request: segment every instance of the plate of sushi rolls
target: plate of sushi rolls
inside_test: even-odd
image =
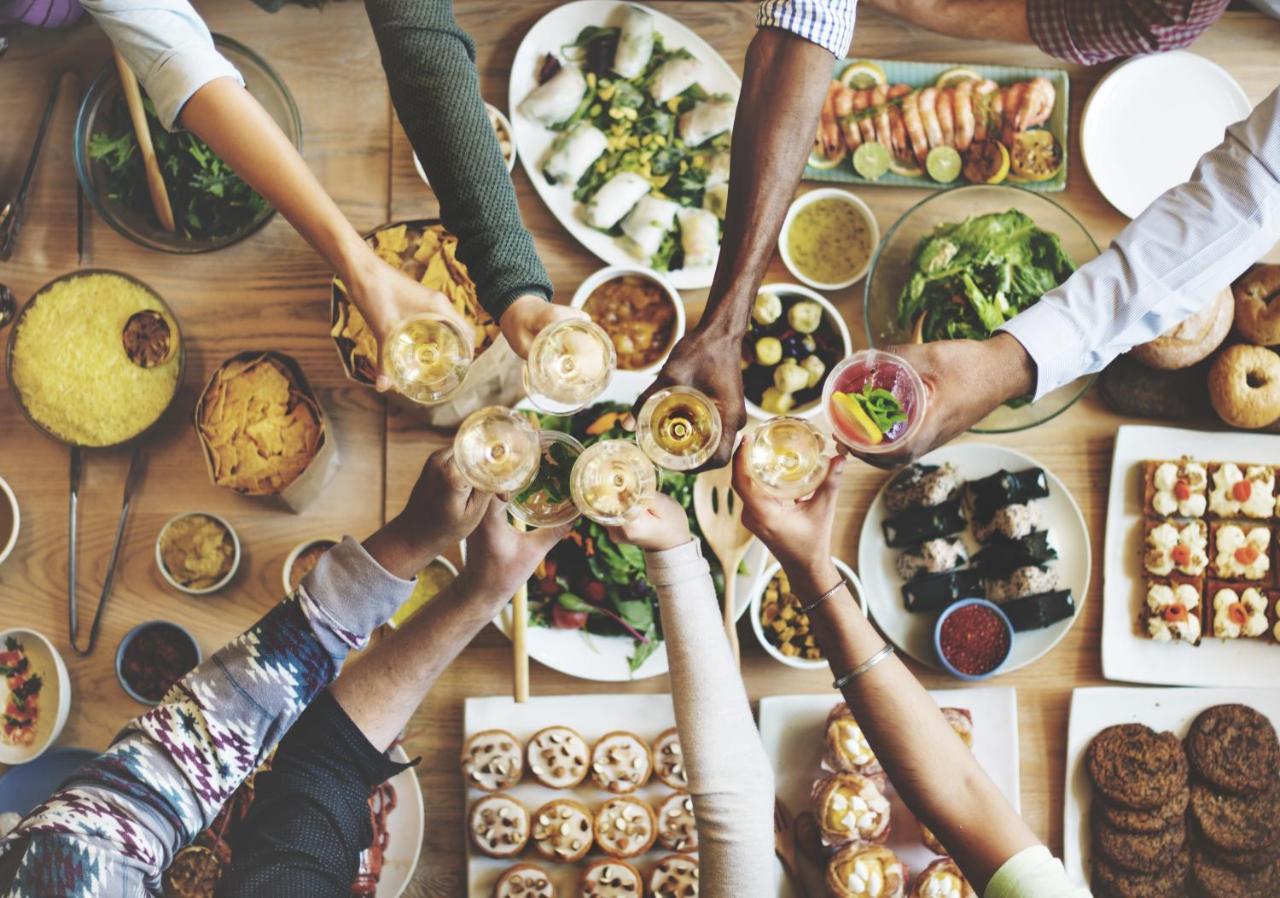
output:
[[[614,0],[579,0],[552,9],[527,32],[516,53],[509,82],[510,115],[517,152],[536,191],[563,226],[584,246],[609,265],[642,266],[665,272],[677,289],[709,288],[719,252],[728,186],[730,140],[741,83],[731,67],[714,49],[683,24],[646,6]]]
[[[1001,672],[1011,672],[1034,662],[1057,644],[1078,618],[1087,593],[1091,564],[1087,526],[1075,500],[1056,476],[1022,453],[999,446],[975,443],[944,447],[894,472],[876,497],[864,522],[859,545],[859,569],[873,618],[896,647],[917,660],[941,669],[932,638],[938,616],[956,601],[972,598],[985,598],[1001,607],[1015,629],[1012,651]]]

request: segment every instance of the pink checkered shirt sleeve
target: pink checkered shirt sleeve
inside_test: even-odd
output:
[[[1027,0],[1028,23],[1033,39],[1046,53],[1074,63],[1095,64],[1123,57],[1170,50],[1187,46],[1220,17],[1230,0]]]

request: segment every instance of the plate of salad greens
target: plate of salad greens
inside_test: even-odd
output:
[[[647,580],[643,552],[634,546],[614,543],[602,526],[580,517],[569,536],[552,550],[528,582],[529,627],[527,641],[529,656],[549,667],[575,677],[598,681],[624,681],[666,674],[668,666],[656,593]],[[517,407],[537,417],[542,428],[566,431],[587,447],[601,439],[633,437],[622,428],[622,417],[654,378],[650,375],[618,371],[599,402],[571,416],[541,415],[525,404]],[[769,562],[766,548],[758,541],[753,541],[737,574],[737,617],[746,612],[757,581]],[[687,511],[692,534],[700,536],[693,509],[694,473],[659,470],[659,489],[676,499]],[[718,593],[723,591],[723,575],[712,552],[704,545]],[[510,634],[511,610],[509,605],[494,622],[506,634]]]
[[[614,0],[579,0],[552,9],[527,32],[516,53],[509,82],[510,114],[518,156],[540,197],[560,222],[584,246],[609,265],[642,266],[665,272],[678,289],[698,289],[710,286],[718,256],[728,184],[730,140],[740,81],[725,59],[682,23],[646,6]]]
[[[178,126],[172,133],[161,126],[149,97],[142,95],[149,128],[174,215],[176,232],[164,231],[152,208],[143,161],[114,66],[108,64],[92,83],[81,105],[76,121],[74,150],[77,173],[83,189],[95,211],[116,231],[145,247],[173,253],[196,253],[225,248],[255,233],[269,221],[275,210],[196,135]],[[230,38],[214,34],[215,47],[238,69],[250,93],[259,101],[295,145],[301,148],[301,123],[293,99],[277,74],[254,52]]]
[[[1002,325],[1068,279],[1078,267],[1098,255],[1099,248],[1082,224],[1061,206],[1043,194],[1009,186],[972,185],[933,194],[906,212],[890,229],[874,255],[864,288],[865,316],[868,340],[873,347],[948,339],[987,339]],[[1093,378],[1083,377],[1052,392],[1035,402],[1016,400],[996,410],[972,429],[976,432],[999,433],[1025,429],[1051,419],[1072,405],[1087,389]]]

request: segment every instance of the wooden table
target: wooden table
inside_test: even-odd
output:
[[[0,570],[0,624],[36,627],[54,639],[72,671],[74,706],[60,743],[102,749],[126,719],[142,711],[115,682],[112,661],[118,639],[135,623],[161,616],[189,625],[209,654],[279,600],[282,560],[294,545],[311,537],[368,533],[399,508],[427,453],[447,440],[344,379],[326,332],[328,270],[279,217],[253,239],[217,254],[182,259],[138,249],[89,213],[85,264],[125,269],[152,285],[173,304],[187,335],[188,370],[180,397],[147,444],[149,471],[137,499],[115,588],[96,652],[86,660],[71,652],[66,633],[67,451],[39,435],[23,420],[7,388],[0,391],[0,474],[16,489],[24,524],[16,551]],[[360,4],[338,2],[316,12],[292,7],[270,17],[245,0],[199,3],[213,30],[241,39],[267,58],[291,88],[302,115],[307,160],[357,228],[435,212],[435,203],[414,172],[407,142],[392,112],[377,52]],[[325,496],[299,516],[262,507],[209,484],[189,418],[196,395],[217,363],[238,351],[274,348],[297,357],[336,421],[342,468]],[[1071,687],[1099,683],[1100,574],[1109,456],[1119,418],[1090,395],[1054,422],[998,441],[1032,454],[1062,478],[1081,506],[1090,529],[1095,571],[1078,623],[1053,653],[1024,671],[998,680],[1019,690],[1023,809],[1031,827],[1060,850],[1064,746]],[[443,678],[408,727],[406,748],[423,759],[417,771],[427,798],[426,837],[412,896],[462,895],[465,876],[462,794],[455,774],[465,696],[509,693],[509,643],[488,627]],[[96,28],[84,27],[68,34],[22,36],[0,66],[0,193],[16,189],[50,78],[66,66],[90,79],[108,58],[108,45]],[[22,302],[52,277],[77,267],[70,131],[78,88],[65,90],[37,178],[19,251],[0,273]],[[212,598],[189,598],[167,587],[153,563],[154,535],[171,515],[206,508],[232,520],[245,546],[244,565],[233,587]],[[943,39],[863,9],[852,56],[1033,65],[1054,64],[1035,48]],[[110,551],[127,453],[91,452],[82,489],[81,614],[91,613]],[[508,69],[521,36],[552,4],[466,0],[457,4],[460,23],[476,38],[485,98],[505,108]],[[1273,88],[1280,24],[1250,12],[1229,12],[1194,48],[1229,69],[1255,103]],[[562,299],[600,265],[555,222],[519,169],[514,175],[524,214]],[[716,47],[739,72],[754,29],[753,3],[657,0],[652,4],[686,23]],[[784,669],[765,656],[743,626],[744,672],[752,696],[829,690],[829,677]],[[837,522],[836,553],[854,561],[863,513],[885,475],[857,465],[847,473]],[[1062,201],[1103,244],[1126,223],[1095,190],[1075,153]],[[918,190],[863,188],[883,230],[926,193]],[[620,687],[571,679],[534,664],[531,683],[534,694],[613,692]],[[1085,98],[1105,69],[1072,68],[1072,133]],[[858,345],[864,342],[860,292],[834,294]],[[666,691],[665,676],[628,687],[634,691]],[[921,669],[926,686],[955,686],[954,681]],[[765,282],[790,280],[776,259]],[[689,293],[690,313],[697,313],[705,296]]]

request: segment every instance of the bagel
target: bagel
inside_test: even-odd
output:
[[[1280,355],[1264,347],[1240,344],[1229,347],[1217,357],[1211,367],[1208,380],[1210,400],[1216,412],[1227,424],[1246,429],[1256,429],[1268,426],[1280,418]]]
[[[1219,347],[1229,332],[1236,313],[1236,304],[1231,289],[1225,288],[1214,296],[1207,308],[1176,325],[1154,340],[1133,348],[1132,353],[1137,360],[1148,367],[1159,370],[1176,370],[1189,367],[1206,358]]]
[[[1236,307],[1235,315],[1237,326],[1242,336],[1249,342],[1263,346],[1280,345],[1280,265],[1258,264],[1237,281],[1233,288]]]

